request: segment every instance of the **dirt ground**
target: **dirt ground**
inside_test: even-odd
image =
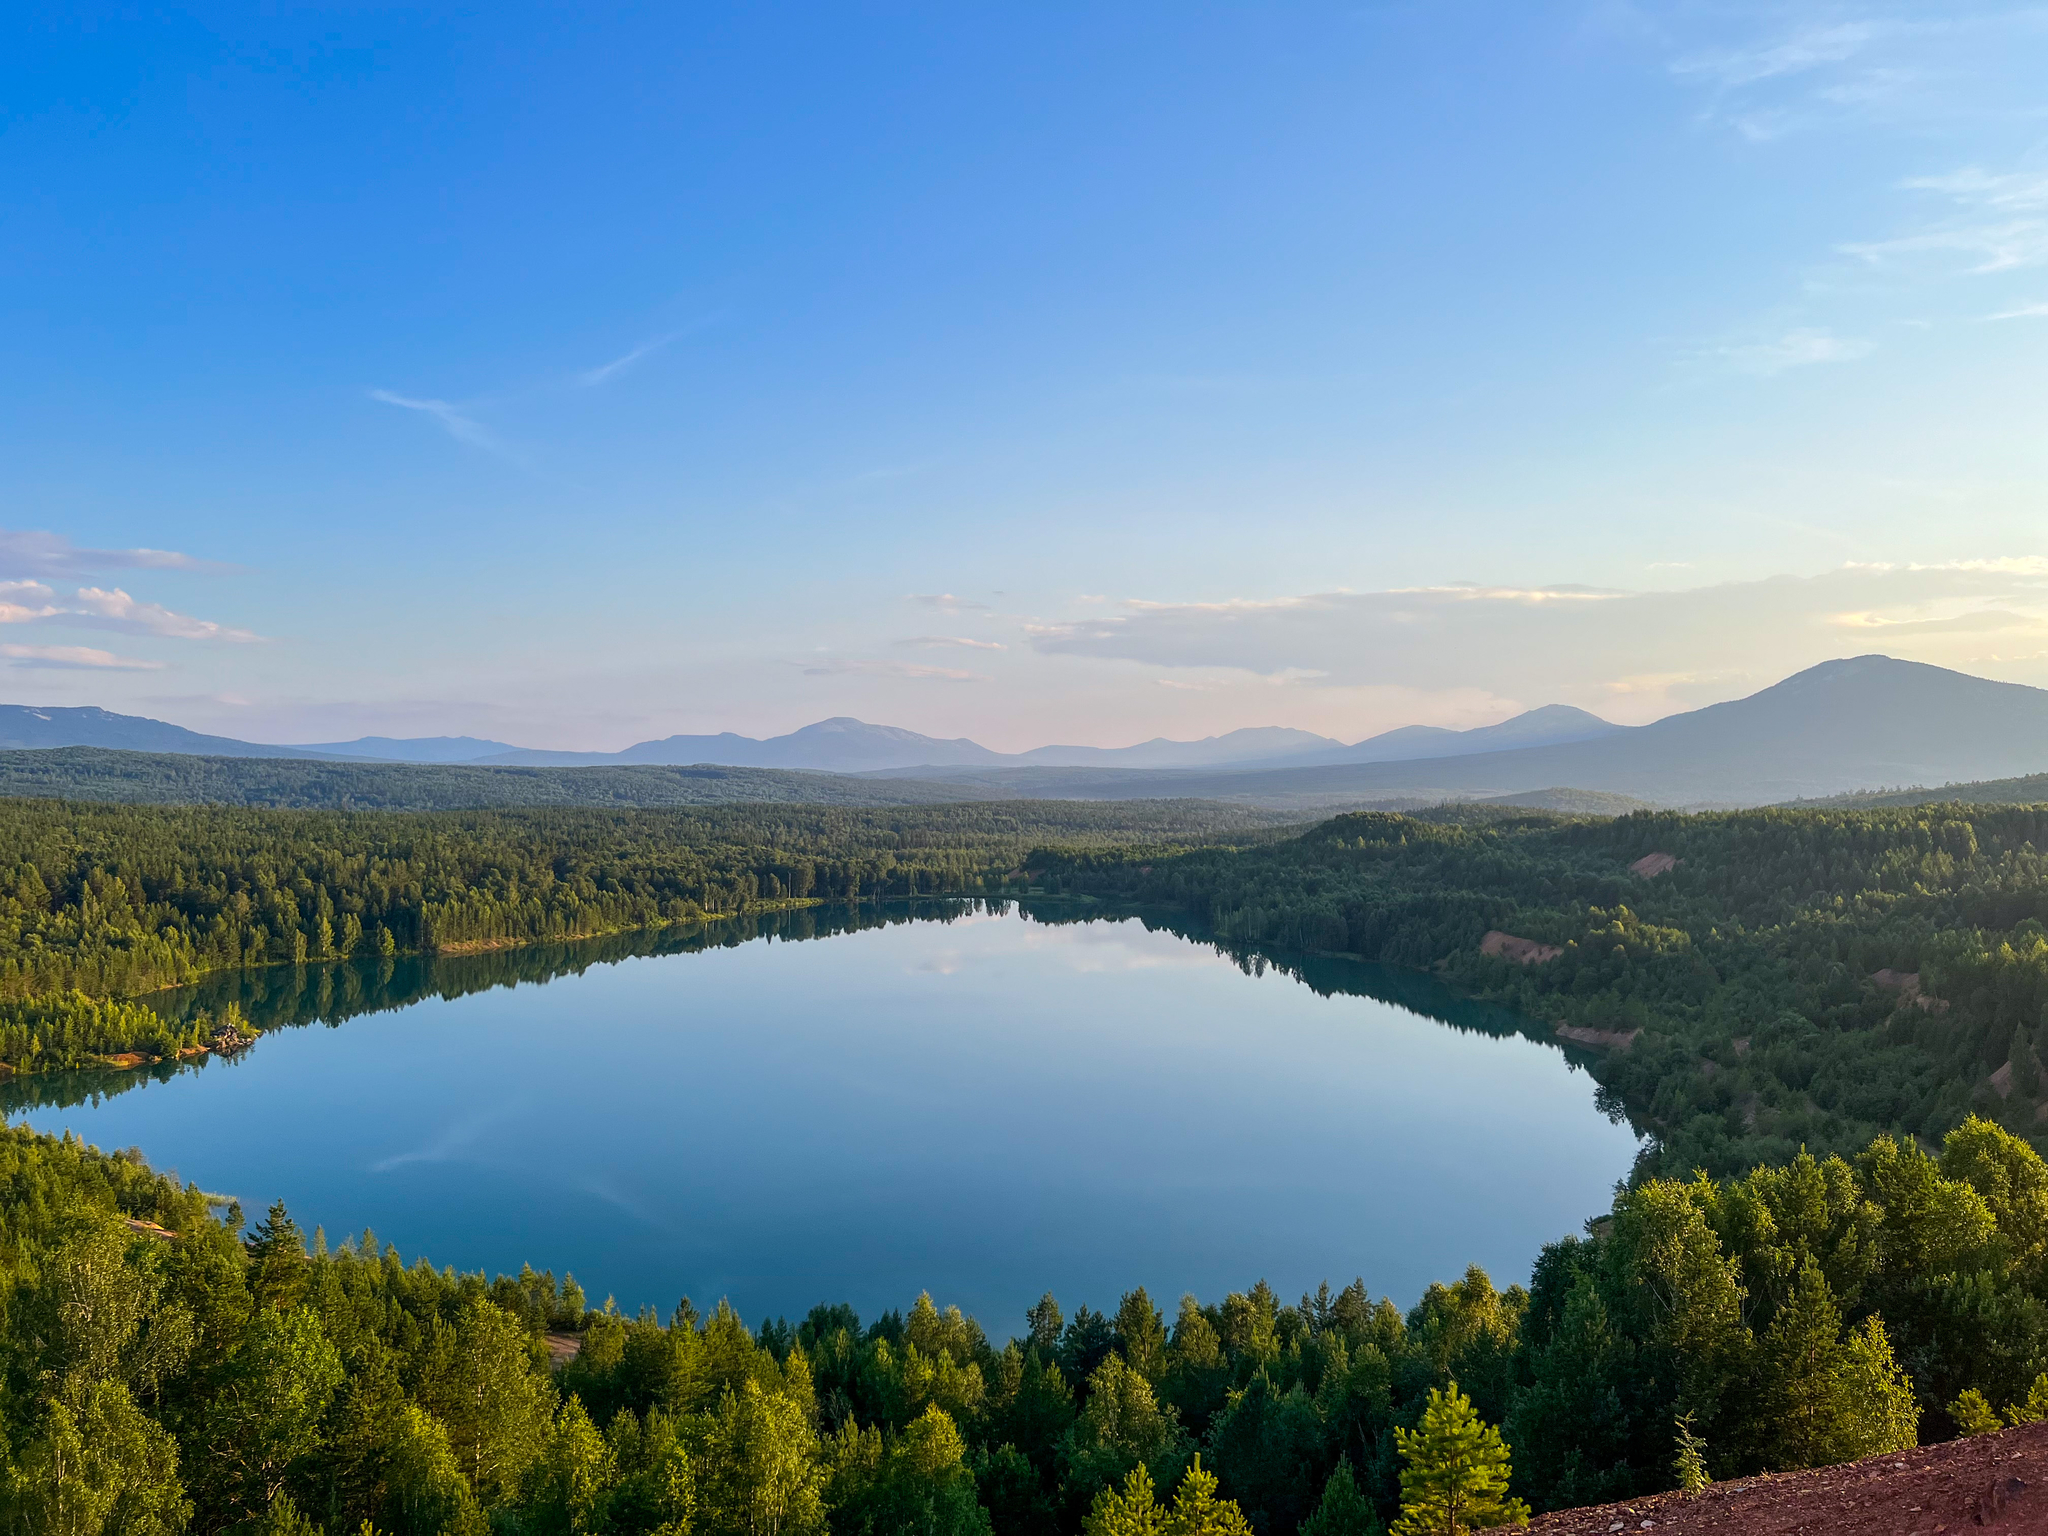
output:
[[[1672,1493],[1622,1504],[1558,1512],[1537,1517],[1528,1529],[1534,1536],[1611,1536],[1652,1529],[1662,1536],[1946,1536],[1992,1532],[1992,1536],[2048,1536],[2048,1424],[2033,1425],[1819,1470],[1716,1483],[1693,1499]]]
[[[1559,947],[1492,929],[1484,935],[1480,947],[1481,954],[1501,957],[1520,964],[1541,964],[1562,954],[1563,950]]]
[[[1652,852],[1637,860],[1629,866],[1631,872],[1642,878],[1653,878],[1674,869],[1681,861],[1674,855],[1664,852]]]

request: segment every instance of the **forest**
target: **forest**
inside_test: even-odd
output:
[[[708,925],[803,920],[805,933],[912,913],[880,903],[1035,892],[1056,920],[1117,903],[1315,985],[1340,955],[1434,976],[1543,1037],[1555,1030],[1651,1139],[1609,1213],[1537,1255],[1530,1284],[1500,1288],[1476,1267],[1401,1310],[1357,1281],[1286,1302],[1260,1280],[1220,1299],[1123,1294],[1112,1312],[1044,1300],[991,1331],[930,1296],[866,1320],[828,1299],[802,1319],[744,1320],[720,1297],[626,1317],[549,1272],[488,1279],[407,1261],[367,1232],[333,1244],[277,1206],[255,1224],[121,1154],[11,1129],[0,1134],[0,1508],[12,1532],[407,1533],[969,1533],[1425,1533],[1758,1471],[1811,1466],[2048,1416],[2048,1169],[2037,1149],[2048,960],[2043,807],[1930,807],[1573,818],[1494,807],[1348,815],[1293,833],[1186,806],[721,807],[692,811],[293,812],[0,802],[0,1054],[20,1074],[90,1066],[121,1050],[164,1064],[246,1025],[241,1002],[270,995],[281,1018],[315,1017],[602,960],[570,940],[673,932],[676,944],[718,942]],[[153,990],[211,975],[209,986],[153,1003]]]
[[[1049,842],[1072,850],[1118,848],[1164,852],[1188,842],[1275,836],[1262,814],[1189,802],[957,804],[906,808],[726,806],[693,810],[374,812],[264,811],[216,807],[136,807],[0,799],[0,1064],[15,1072],[77,1068],[111,1055],[159,1056],[172,1047],[146,1005],[113,1005],[219,969],[496,948],[699,923],[710,918],[807,902],[851,902],[1001,891],[1024,878],[1020,863]],[[225,1021],[204,1019],[190,1026],[209,1038]]]
[[[1575,1031],[1608,1101],[1649,1134],[1641,1173],[1736,1175],[1758,1164],[1785,1165],[1802,1149],[1852,1154],[1880,1134],[1909,1133],[1932,1145],[1974,1113],[2035,1141],[2048,1114],[2041,1064],[2048,995],[2048,806],[1936,806],[1883,810],[1777,810],[1685,815],[1647,811],[1611,819],[1567,819],[1464,807],[1425,817],[1367,813],[1338,817],[1300,836],[1253,846],[1124,856],[1111,849],[1046,851],[1032,867],[1049,888],[1167,906],[1190,915],[1221,941],[1291,965],[1290,955],[1336,952],[1434,972],[1470,994],[1507,1005],[1547,1030]],[[1506,933],[1556,950],[1535,964],[1481,952],[1488,932]],[[1630,866],[1655,853],[1676,865],[1647,877]]]
[[[411,1262],[367,1232],[331,1246],[276,1205],[253,1227],[125,1154],[10,1129],[0,1133],[0,1275],[8,1310],[0,1345],[0,1511],[10,1532],[545,1533],[681,1536],[1175,1532],[1339,1536],[1452,1528],[1431,1488],[1456,1483],[1471,1525],[1735,1474],[1818,1465],[2048,1416],[2048,1164],[1998,1125],[1971,1117],[1933,1155],[1887,1136],[1850,1159],[1806,1155],[1729,1181],[1647,1179],[1617,1195],[1611,1215],[1542,1251],[1530,1286],[1499,1289],[1476,1267],[1402,1311],[1356,1282],[1285,1302],[1262,1282],[1209,1302],[1125,1293],[1112,1313],[1043,1299],[1001,1336],[928,1297],[869,1321],[840,1304],[750,1327],[724,1301],[626,1317],[549,1272],[486,1279]]]

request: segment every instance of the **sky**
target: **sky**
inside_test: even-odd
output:
[[[1876,651],[2048,687],[2048,6],[1470,2],[685,6],[26,6],[0,20],[0,702],[102,706],[259,741],[472,733],[527,746],[606,749],[677,732],[775,733],[841,714],[1009,749],[1294,725],[1350,741],[1399,724],[1481,725],[1553,701],[1632,723],[1750,692],[1817,660]]]

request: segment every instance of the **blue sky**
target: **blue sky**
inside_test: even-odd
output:
[[[470,731],[534,745],[609,747],[685,729],[771,732],[845,713],[1009,748],[1290,724],[1351,739],[1402,722],[1474,724],[1557,699],[1632,721],[1746,692],[1819,658],[1877,650],[2048,685],[2048,10],[2009,6],[1444,3],[1330,6],[306,7],[16,12],[0,42],[0,695],[17,702],[103,705],[262,740]]]

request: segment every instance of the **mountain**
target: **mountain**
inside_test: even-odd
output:
[[[1137,768],[1193,767],[1295,760],[1318,750],[1344,750],[1342,743],[1307,731],[1276,727],[1242,729],[1193,741],[1177,741],[1161,737],[1127,747],[1048,746],[1006,756],[1009,761],[1040,766],[1103,766]]]
[[[847,717],[835,717],[765,741],[735,734],[683,735],[640,743],[616,753],[512,750],[480,760],[495,764],[578,766],[636,763],[702,763],[857,772],[1010,765],[1160,768],[1286,761],[1310,748],[1340,749],[1342,744],[1310,732],[1279,728],[1252,728],[1187,743],[1158,738],[1126,748],[1050,746],[1014,754],[995,752],[965,738],[939,739],[896,727],[874,725]]]
[[[481,760],[489,764],[547,766],[588,766],[633,764],[699,764],[857,772],[930,765],[947,766],[1002,763],[1007,758],[964,738],[943,740],[896,727],[871,725],[848,717],[836,717],[763,741],[727,732],[714,735],[681,735],[637,744],[615,753],[513,750]]]
[[[85,746],[124,751],[269,758],[299,758],[323,755],[318,749],[254,744],[230,738],[207,735],[144,717],[120,715],[95,707],[50,708],[25,706],[0,706],[0,750],[33,750]]]
[[[1667,805],[1748,805],[1841,794],[1875,785],[1946,783],[2017,776],[2048,769],[2048,691],[1876,655],[1825,662],[1747,697],[1586,740],[1432,758],[1239,770],[1156,772],[1039,768],[955,769],[928,774],[999,793],[1066,798],[1203,797],[1306,810],[1401,796],[1460,798],[1513,794],[1557,786],[1627,795]]]
[[[2048,772],[2048,691],[1874,655],[1825,662],[1750,696],[1626,729],[1565,705],[1533,710],[1499,725],[1461,732],[1414,726],[1347,746],[1304,732],[1253,729],[1195,742],[1152,741],[1121,749],[1054,747],[1016,754],[841,717],[762,741],[733,734],[676,736],[610,754],[494,750],[466,766],[721,766],[884,775],[945,782],[956,795],[1075,799],[1216,798],[1304,812],[1375,801],[1485,798],[1559,788],[1628,796],[1667,805],[1739,805],[1831,796],[1884,785],[1949,784]],[[0,706],[0,749],[109,748],[123,751],[270,758],[396,758],[422,764],[504,744],[468,739],[369,738],[310,746],[257,745],[96,709],[46,709]]]
[[[450,737],[400,738],[369,736],[345,742],[311,744],[273,749],[303,756],[334,756],[392,762],[430,763],[453,763],[472,762],[499,754],[514,753],[520,750],[506,743],[464,736]]]
[[[1429,726],[1408,726],[1385,732],[1334,752],[1297,759],[1300,766],[1315,762],[1376,762],[1442,758],[1565,743],[1614,735],[1631,728],[1618,726],[1584,710],[1564,705],[1550,705],[1527,711],[1495,725],[1461,731]]]
[[[1419,726],[1388,732],[1351,746],[1311,732],[1280,727],[1248,728],[1189,742],[1158,738],[1119,749],[1056,744],[1011,754],[994,751],[965,738],[941,739],[839,716],[765,741],[735,734],[683,735],[640,743],[616,753],[509,750],[471,760],[494,764],[541,766],[590,766],[637,763],[686,764],[701,763],[850,772],[918,772],[930,768],[1096,768],[1108,770],[1255,768],[1438,757],[1496,751],[1506,747],[1586,739],[1625,730],[1579,709],[1553,704],[1496,725],[1465,731]]]

